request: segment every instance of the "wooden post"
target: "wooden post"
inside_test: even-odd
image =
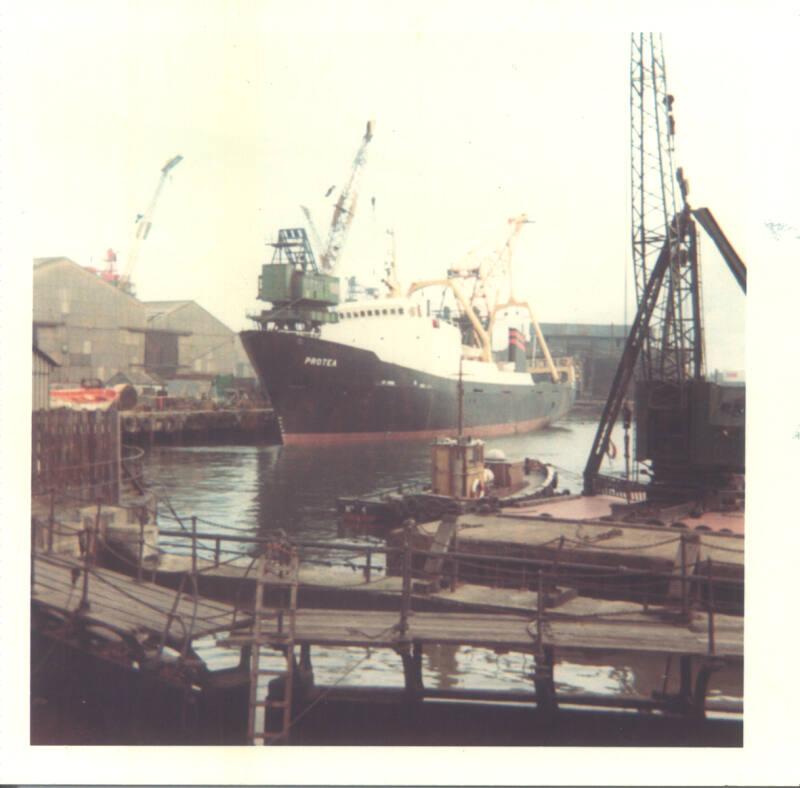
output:
[[[554,651],[552,647],[543,647],[537,651],[534,675],[534,684],[536,692],[536,698],[537,710],[548,715],[556,712],[558,708],[554,682]]]
[[[91,554],[92,530],[87,524],[84,524],[84,554],[83,583],[81,600],[78,608],[78,612],[84,612],[90,609],[90,604],[88,599],[89,581],[90,555]],[[98,507],[97,521],[99,521],[100,504]]]
[[[197,568],[197,533],[196,516],[192,515],[191,519],[192,529],[192,574],[196,576]]]
[[[48,532],[47,551],[52,552],[53,548],[55,519],[54,515],[55,503],[55,489],[52,487],[50,497],[50,504],[49,523]]]
[[[564,545],[565,539],[564,535],[561,535],[560,538],[553,564],[553,586],[557,585],[558,571],[558,565]]]
[[[691,703],[692,691],[692,658],[689,656],[681,656],[679,664],[680,666],[680,681],[679,694],[681,702],[688,707]]]
[[[406,638],[408,630],[408,616],[410,611],[411,579],[411,569],[412,559],[410,539],[410,524],[408,520],[404,524],[404,542],[403,565],[401,607],[400,630],[401,637]]]
[[[366,563],[364,572],[365,582],[368,583],[371,581],[372,559],[372,550],[368,548],[366,554]]]
[[[138,556],[137,577],[137,581],[141,582],[142,578],[143,570],[144,544],[144,519],[140,512],[139,517],[139,549]]]
[[[456,525],[452,540],[452,551],[456,554],[452,561],[451,591],[455,591],[459,581],[459,569],[460,569],[458,556],[459,548],[459,528],[457,523]]]
[[[113,449],[114,453],[115,463],[113,467],[115,471],[115,479],[114,502],[119,505],[122,493],[122,443],[121,418],[119,412],[115,410],[114,437],[115,445]]]
[[[542,630],[544,614],[544,583],[542,570],[538,570],[538,577],[537,610],[537,649],[538,653],[542,653]]]
[[[713,583],[713,566],[710,556],[707,560],[708,583],[707,588],[707,606],[708,628],[708,647],[709,655],[713,656],[715,653],[715,633],[714,610]]]
[[[214,563],[215,567],[219,566],[220,561],[221,545],[221,541],[218,536],[215,540]]]
[[[681,582],[681,613],[684,618],[688,618],[688,595],[687,578],[686,542],[684,534],[680,534],[680,560]]]
[[[404,672],[404,681],[406,696],[407,700],[412,702],[421,700],[424,694],[424,685],[422,675],[422,646],[418,643],[414,643],[412,647],[405,646],[401,652],[401,656]]]
[[[32,522],[33,527],[31,544],[30,563],[30,574],[31,578],[30,583],[31,596],[34,596],[35,584],[35,566],[36,546],[36,542],[38,535],[38,525],[37,520],[33,517]]]

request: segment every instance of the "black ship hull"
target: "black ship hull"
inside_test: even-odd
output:
[[[252,364],[278,415],[284,444],[372,441],[382,439],[427,439],[455,433],[458,425],[459,401],[458,381],[451,377],[439,376],[383,361],[374,352],[301,334],[281,331],[254,330],[242,332],[241,338]],[[464,432],[477,438],[535,431],[565,415],[574,402],[574,386],[570,383],[537,382],[527,386],[465,379],[463,383],[462,413]]]

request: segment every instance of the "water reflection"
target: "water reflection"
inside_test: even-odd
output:
[[[310,539],[336,539],[336,497],[363,494],[429,477],[430,449],[426,443],[397,443],[315,447],[297,446],[165,447],[152,449],[146,458],[145,479],[167,496],[181,516],[199,515],[203,531],[210,532],[231,526],[251,534],[279,528],[294,536]],[[424,675],[426,683],[435,688],[532,689],[533,657],[514,653],[499,655],[482,649],[441,647],[425,654]],[[665,662],[644,656],[620,661],[592,656],[557,663],[555,675],[559,690],[579,692],[648,694],[663,686]],[[583,468],[596,431],[596,422],[571,420],[537,433],[493,439],[487,447],[502,449],[511,460],[531,456],[558,467],[561,486],[580,491]],[[389,650],[375,650],[365,659],[365,649],[319,649],[314,650],[315,676],[320,683],[334,683],[348,670],[347,683],[399,686],[402,682],[399,657]],[[734,670],[713,675],[711,696],[740,697],[741,673]],[[618,472],[624,467],[621,450],[608,469]],[[622,432],[619,427],[612,437],[617,446],[622,447]]]

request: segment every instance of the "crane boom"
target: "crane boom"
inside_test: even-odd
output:
[[[692,211],[693,215],[714,242],[742,291],[746,293],[747,271],[745,265],[720,227],[710,210],[706,208],[699,208]]]
[[[358,192],[357,186],[358,178],[366,161],[366,149],[373,136],[373,121],[369,121],[360,145],[352,164],[349,180],[342,191],[335,205],[330,226],[326,245],[321,258],[321,266],[323,271],[329,273],[335,273],[343,246],[357,206]]]
[[[131,289],[130,281],[133,270],[139,255],[141,244],[148,237],[151,227],[156,206],[164,185],[169,174],[183,159],[183,155],[176,155],[166,162],[160,171],[160,176],[157,186],[145,213],[137,218],[133,239],[124,271],[120,279],[120,286],[127,291]]]

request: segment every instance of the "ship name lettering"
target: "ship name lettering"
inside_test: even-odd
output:
[[[304,363],[306,365],[316,366],[337,367],[337,359],[317,357],[306,356]]]

